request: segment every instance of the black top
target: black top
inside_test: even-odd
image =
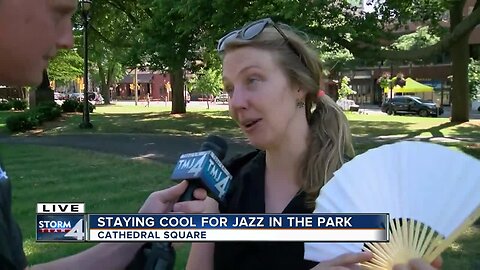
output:
[[[319,263],[304,260],[304,242],[216,242],[214,253],[214,269],[218,270],[223,269],[228,269],[232,270],[239,269],[294,269],[298,270],[303,269],[311,269]],[[220,206],[220,213],[265,213],[265,198],[264,194],[265,186],[265,152],[257,151],[241,157],[226,165],[227,169],[232,173],[233,177],[229,191],[226,197],[226,203]],[[305,193],[300,193],[291,200],[282,213],[312,213],[314,209],[307,209],[304,202]]]
[[[17,269],[25,269],[27,265],[27,261],[23,249],[22,236],[20,230],[11,213],[11,185],[7,175],[0,163],[0,269],[6,269],[10,270]]]

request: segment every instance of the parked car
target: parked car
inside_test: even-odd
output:
[[[229,97],[227,93],[223,93],[221,94],[215,98],[216,102],[218,102],[227,103],[229,99]]]
[[[335,103],[345,111],[359,111],[359,105],[356,104],[354,100],[351,100],[344,98],[336,100],[338,101]]]
[[[83,102],[84,94],[82,93],[73,93],[69,94],[68,98],[70,99],[74,99],[81,102],[82,100]]]
[[[104,99],[102,95],[100,93],[94,92],[89,92],[88,95],[88,99],[91,103],[96,104],[102,104],[104,103]]]
[[[54,100],[63,100],[68,99],[68,95],[63,93],[58,92],[54,92]]]
[[[389,99],[382,104],[381,110],[386,113],[390,115],[395,114],[416,114],[423,117],[432,116],[436,116],[440,115],[444,113],[443,107],[438,107],[435,103],[423,100],[421,98],[412,96],[400,96]]]
[[[195,93],[191,94],[191,101],[207,101],[213,102],[214,100],[214,96],[212,95],[204,94],[200,94]]]

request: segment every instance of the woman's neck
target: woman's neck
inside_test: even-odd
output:
[[[281,213],[287,206],[298,192],[303,182],[299,173],[304,154],[307,149],[308,135],[308,125],[305,130],[299,129],[295,129],[282,140],[282,143],[278,144],[279,147],[271,147],[266,150],[265,194],[265,211],[268,213]]]
[[[266,149],[266,168],[269,175],[274,176],[275,179],[287,181],[294,181],[301,184],[298,173],[303,160],[304,154],[307,150],[308,136],[309,132],[308,123],[303,126],[291,127],[290,132],[286,134],[281,142],[276,145],[277,146]]]

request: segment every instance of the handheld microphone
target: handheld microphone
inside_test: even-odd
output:
[[[193,193],[196,188],[203,188],[207,190],[215,200],[222,202],[227,191],[232,177],[231,175],[223,165],[221,161],[225,156],[228,147],[226,142],[220,136],[210,135],[202,145],[199,152],[182,154],[179,159],[172,174],[171,179],[175,181],[181,181],[186,180],[190,183],[187,189],[183,194],[178,201],[186,201],[193,200]]]

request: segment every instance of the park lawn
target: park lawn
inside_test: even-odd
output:
[[[228,111],[215,109],[189,109],[186,114],[170,114],[170,108],[166,109],[162,107],[141,107],[112,105],[110,106],[99,106],[91,115],[91,122],[94,127],[92,130],[83,130],[77,127],[82,121],[82,115],[78,113],[67,114],[60,120],[46,128],[43,133],[46,135],[54,135],[78,133],[134,133],[157,134],[188,135],[189,136],[204,136],[207,134],[215,134],[233,137],[240,137],[241,133],[234,122],[229,116]]]
[[[66,114],[60,119],[52,123],[47,123],[39,129],[46,135],[56,135],[78,133],[130,133],[163,134],[198,136],[204,136],[208,134],[218,134],[226,137],[243,138],[240,130],[230,117],[228,111],[224,108],[216,108],[206,109],[202,107],[189,107],[186,114],[178,115],[170,115],[170,106],[161,106],[143,107],[140,102],[139,106],[128,105],[124,104],[107,106],[103,105],[97,106],[95,112],[91,114],[91,121],[95,127],[91,130],[82,130],[78,126],[82,121],[82,115],[78,113]],[[384,142],[393,140],[417,138],[430,141],[455,142],[459,139],[469,143],[480,143],[480,120],[474,120],[459,125],[450,123],[448,118],[425,118],[414,116],[391,116],[384,114],[375,114],[369,115],[347,112],[346,115],[349,120],[354,140],[361,142],[380,141]],[[5,113],[0,112],[0,120],[4,124]],[[7,133],[1,125],[0,130]]]
[[[30,264],[40,263],[73,254],[93,245],[89,243],[80,244],[76,243],[35,243],[35,215],[37,202],[86,202],[86,211],[100,213],[136,213],[150,193],[173,184],[169,179],[173,166],[161,164],[150,161],[131,160],[124,157],[66,148],[25,145],[0,145],[0,151],[13,187],[13,212],[21,228],[24,238],[24,248]],[[185,264],[188,244],[179,251],[178,270]]]
[[[444,140],[459,138],[472,143],[480,143],[480,120],[472,120],[466,123],[460,124],[456,124],[450,123],[449,119],[445,118],[441,118],[410,116],[369,115],[362,115],[354,113],[346,113],[349,120],[352,133],[356,138],[381,139],[400,139],[421,138],[425,139],[440,138]]]

